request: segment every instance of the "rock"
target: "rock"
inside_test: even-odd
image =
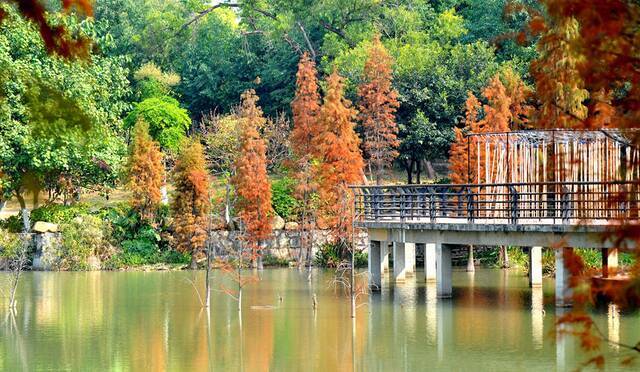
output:
[[[285,220],[281,217],[277,215],[276,215],[273,220],[273,224],[272,228],[275,230],[281,230],[285,228]]]
[[[87,259],[87,263],[90,271],[97,271],[101,269],[101,262],[99,258],[93,255]]]
[[[299,224],[296,222],[286,222],[285,225],[285,230],[298,230],[299,228]]]
[[[54,232],[52,233],[58,232],[58,225],[56,224],[46,222],[42,221],[37,221],[39,222],[36,222],[32,230],[35,232],[39,233]]]

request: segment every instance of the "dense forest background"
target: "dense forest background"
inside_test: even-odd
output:
[[[396,163],[411,175],[420,172],[423,160],[445,159],[454,135],[453,127],[464,126],[464,104],[469,91],[478,96],[493,75],[503,70],[512,70],[530,85],[529,64],[536,56],[535,37],[521,43],[516,42],[516,35],[525,29],[531,14],[540,11],[537,1],[475,0],[412,0],[388,1],[366,0],[281,1],[277,0],[212,2],[195,0],[97,0],[93,8],[93,17],[76,17],[74,12],[59,14],[60,1],[49,2],[53,21],[67,26],[72,35],[91,40],[90,63],[82,60],[70,62],[46,52],[35,25],[17,16],[11,6],[3,5],[9,17],[0,26],[0,63],[3,79],[1,110],[3,130],[19,143],[4,148],[20,148],[24,157],[4,156],[4,173],[10,173],[12,168],[38,168],[34,175],[73,173],[74,183],[85,186],[116,182],[129,132],[135,123],[125,120],[131,111],[142,112],[147,121],[158,112],[194,132],[203,131],[201,120],[215,114],[226,114],[234,110],[244,89],[255,89],[266,116],[287,124],[295,91],[297,63],[305,51],[318,64],[320,74],[329,74],[335,67],[346,80],[346,97],[354,101],[369,47],[377,32],[393,58],[393,82],[400,104],[396,115],[401,143]],[[73,140],[73,135],[57,136],[67,124],[84,126],[98,132],[96,144]],[[47,135],[38,140],[39,131],[31,128],[41,128]],[[69,147],[52,146],[57,141],[64,141]],[[11,122],[31,123],[29,129]],[[102,166],[91,163],[90,159],[100,159]],[[49,189],[46,179],[37,182]],[[173,144],[160,141],[169,150]],[[142,102],[154,96],[156,101]]]

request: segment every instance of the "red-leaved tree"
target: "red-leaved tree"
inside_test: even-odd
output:
[[[538,46],[540,55],[531,68],[536,85],[536,96],[540,101],[540,109],[533,124],[538,127],[553,128],[596,129],[604,126],[626,130],[640,128],[640,4],[635,0],[606,0],[596,1],[574,0],[543,0],[544,14],[536,14],[530,22],[529,33],[541,36]],[[573,289],[573,310],[557,320],[558,324],[572,324],[572,332],[579,337],[582,349],[595,354],[586,362],[600,368],[604,367],[605,359],[599,348],[609,342],[590,316],[589,307],[594,301],[594,294],[605,295],[621,308],[640,305],[640,250],[636,249],[640,244],[640,225],[638,221],[637,202],[633,194],[637,192],[637,185],[630,185],[629,189],[608,196],[611,202],[624,202],[630,205],[631,210],[620,214],[610,226],[605,238],[615,243],[615,248],[627,250],[634,256],[636,263],[627,270],[628,280],[616,285],[608,285],[603,288],[592,288],[591,275],[579,255],[565,251],[565,265],[571,275],[570,285]],[[638,345],[617,342],[618,346],[634,353],[622,362],[630,364],[640,351]],[[639,132],[627,131],[628,146],[637,148],[640,144]],[[625,175],[627,179],[638,179],[637,174],[632,177]]]
[[[153,141],[148,131],[148,124],[141,120],[136,125],[133,132],[133,141],[131,145],[128,167],[128,187],[132,192],[131,203],[144,219],[151,221],[153,220],[158,207],[161,201],[161,188],[164,182],[164,173],[163,156],[157,143]]]
[[[312,257],[312,232],[315,227],[316,211],[312,196],[317,192],[317,182],[318,160],[321,156],[319,145],[320,141],[320,127],[318,123],[318,117],[320,109],[320,96],[318,91],[317,74],[315,64],[306,52],[302,57],[298,65],[295,97],[291,105],[293,114],[293,129],[290,136],[290,141],[294,159],[294,177],[297,182],[296,193],[301,201],[301,250],[305,250],[307,263],[310,267]],[[299,262],[302,264],[302,254]]]
[[[360,141],[354,129],[354,120],[356,112],[351,106],[350,101],[344,98],[344,88],[342,79],[335,70],[326,80],[327,85],[323,104],[321,108],[319,121],[321,128],[320,140],[321,154],[319,194],[321,202],[321,213],[320,218],[323,224],[331,230],[336,241],[346,243],[352,232],[353,205],[352,194],[348,186],[363,182],[363,169],[364,163],[359,147]]]
[[[386,168],[391,167],[393,161],[398,155],[397,149],[400,143],[398,139],[398,127],[395,120],[395,113],[399,106],[398,95],[392,86],[392,58],[380,40],[380,35],[376,35],[368,52],[368,58],[364,66],[363,79],[357,90],[359,101],[359,120],[362,125],[364,136],[363,144],[372,178],[375,178],[377,184],[381,184]]]
[[[272,218],[273,212],[271,202],[271,188],[267,173],[266,144],[260,137],[259,130],[265,123],[262,111],[257,104],[258,97],[252,89],[244,92],[241,97],[240,119],[241,123],[241,133],[239,155],[235,163],[235,174],[232,180],[238,197],[237,207],[239,216],[243,222],[244,239],[251,253],[251,260],[255,262],[261,255],[261,246],[270,236],[272,232]]]
[[[198,257],[202,254],[207,238],[207,219],[210,208],[209,191],[210,180],[206,168],[206,164],[202,146],[199,140],[195,138],[183,141],[174,170],[174,198],[171,206],[175,233],[176,246],[179,251],[192,253],[191,268],[196,268]]]

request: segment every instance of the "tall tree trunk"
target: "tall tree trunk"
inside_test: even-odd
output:
[[[197,269],[197,251],[192,251],[190,266],[190,269],[193,270]]]
[[[30,224],[30,213],[28,209],[27,208],[24,198],[20,192],[16,192],[16,197],[19,203],[21,210],[23,225],[23,231],[24,233],[28,233],[31,229]]]
[[[166,158],[163,157],[163,163],[165,170],[163,183],[161,187],[161,203],[164,205],[168,205],[169,203],[167,188],[167,171],[166,173],[167,165]]]
[[[421,184],[421,164],[419,160],[417,160],[415,161],[416,167],[416,184]]]
[[[350,285],[351,307],[351,318],[355,320],[356,314],[356,302],[355,279],[355,245],[351,247],[351,257],[350,280]]]
[[[407,175],[407,184],[412,184],[413,164],[413,160],[411,159],[404,161],[405,171],[406,169]]]
[[[229,226],[231,221],[231,214],[230,197],[231,193],[230,186],[230,178],[228,177],[226,182],[225,189],[225,209],[224,214],[225,222],[226,226]]]

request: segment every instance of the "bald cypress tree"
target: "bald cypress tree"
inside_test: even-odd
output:
[[[376,35],[368,52],[368,58],[365,64],[363,75],[363,81],[358,88],[359,106],[359,120],[362,125],[364,136],[363,146],[367,157],[369,168],[376,183],[380,185],[386,169],[391,167],[393,161],[399,154],[397,150],[400,143],[398,139],[398,127],[395,120],[395,113],[399,105],[397,92],[392,88],[392,66],[393,60],[380,40],[380,35]]]
[[[174,236],[176,241],[177,249],[182,252],[189,252],[192,256],[191,267],[196,268],[197,259],[204,249],[207,238],[207,217],[210,209],[209,190],[209,178],[206,168],[202,145],[198,139],[189,139],[183,141],[174,170],[174,185],[175,189],[173,201],[171,205],[175,232]]]
[[[242,101],[240,111],[241,127],[240,152],[235,164],[235,175],[232,180],[238,196],[238,213],[244,225],[245,240],[250,249],[252,261],[258,260],[261,254],[260,247],[263,242],[268,239],[272,231],[271,221],[273,213],[271,202],[271,186],[267,174],[266,144],[259,134],[259,129],[266,123],[262,111],[257,104],[258,98],[253,89],[244,92],[241,97]]]
[[[163,157],[158,144],[153,141],[148,131],[148,124],[141,119],[136,125],[133,132],[133,141],[130,150],[130,154],[128,168],[128,187],[132,192],[131,203],[144,219],[153,220],[156,211],[161,201],[161,188],[164,182],[165,175],[163,161]]]
[[[324,225],[332,230],[335,239],[342,241],[348,239],[352,230],[352,198],[349,185],[356,184],[363,182],[363,169],[364,163],[359,147],[360,141],[354,129],[355,125],[354,120],[356,112],[351,106],[350,101],[344,98],[344,89],[343,80],[335,70],[326,80],[327,86],[323,104],[320,111],[319,121],[321,128],[320,140],[321,160],[319,175],[319,193],[322,206],[320,218]]]

